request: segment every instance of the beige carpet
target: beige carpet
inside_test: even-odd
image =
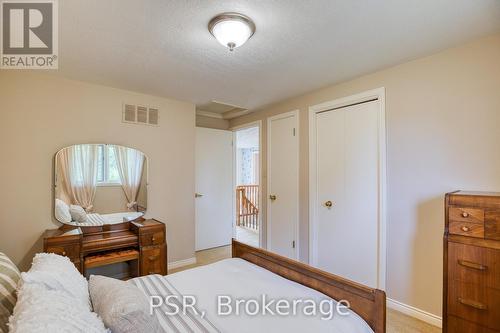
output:
[[[442,332],[440,328],[433,326],[397,311],[389,309],[387,311],[387,333],[437,333]],[[231,257],[231,246],[226,246],[217,248],[196,252],[197,264],[185,266],[173,270],[169,270],[169,273],[173,273],[191,268],[208,264]]]

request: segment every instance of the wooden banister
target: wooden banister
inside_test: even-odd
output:
[[[253,229],[258,230],[259,226],[258,216],[259,210],[258,204],[259,200],[259,185],[238,185],[236,189],[236,210],[237,226],[242,226]]]

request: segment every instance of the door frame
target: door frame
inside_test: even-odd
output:
[[[299,232],[300,222],[299,224],[300,216],[300,150],[300,144],[299,137],[300,133],[299,124],[299,109],[283,113],[273,116],[267,118],[267,161],[266,169],[267,173],[266,192],[266,242],[267,249],[271,249],[271,231],[270,224],[271,226],[270,211],[271,211],[269,202],[270,184],[271,183],[270,170],[272,158],[270,153],[271,141],[271,127],[270,125],[272,121],[290,117],[293,116],[295,120],[295,142],[297,149],[297,158],[296,162],[297,168],[297,176],[296,180],[297,190],[296,211],[297,217],[294,230],[295,236],[295,259],[299,261],[300,255],[300,241]]]
[[[259,196],[258,200],[259,207],[258,220],[260,224],[259,227],[259,247],[263,247],[263,231],[262,208],[263,189],[262,178],[263,180],[262,171],[262,120],[258,120],[229,128],[229,129],[233,134],[233,172],[232,176],[233,190],[233,203],[232,207],[233,221],[233,238],[237,239],[236,238],[236,193],[235,195],[237,172],[237,165],[236,146],[237,142],[236,137],[236,131],[254,127],[258,127],[259,131]]]
[[[385,107],[385,88],[382,87],[353,95],[337,99],[309,107],[309,222],[309,261],[311,265],[317,265],[317,257],[315,246],[317,239],[316,235],[318,202],[316,181],[317,177],[317,156],[316,152],[317,140],[317,131],[315,119],[317,113],[323,112],[331,109],[345,107],[349,106],[353,104],[366,102],[373,99],[377,99],[379,103],[378,131],[379,135],[379,198],[378,213],[379,232],[378,237],[377,288],[385,290],[386,286],[386,232],[387,216],[386,211],[387,199],[386,195],[387,183],[386,138]]]

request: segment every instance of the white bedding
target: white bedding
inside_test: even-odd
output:
[[[225,316],[217,316],[217,295],[227,295],[241,299],[253,299],[260,300],[264,293],[268,299],[280,300],[309,299],[319,302],[330,298],[314,290],[281,277],[258,266],[241,259],[227,259],[213,264],[184,271],[163,277],[182,295],[194,295],[197,301],[196,305],[199,310],[206,311],[207,319],[221,332],[316,332],[357,333],[373,332],[367,323],[351,310],[347,316],[341,316],[336,312],[331,320],[320,320],[320,314],[314,317],[304,315],[300,310],[296,316],[265,315],[251,316],[245,314]]]
[[[135,219],[142,216],[144,214],[141,212],[118,212],[120,213],[105,214],[101,214],[95,213],[87,214],[87,222],[80,222],[74,221],[67,223],[76,226],[100,226],[106,224],[116,224],[124,222],[124,218],[131,219]]]

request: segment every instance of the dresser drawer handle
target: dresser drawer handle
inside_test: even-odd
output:
[[[458,260],[458,264],[465,267],[479,270],[484,271],[487,269],[487,266],[481,264],[468,261],[462,260]]]
[[[469,217],[470,214],[467,212],[462,212],[462,217],[466,218]]]
[[[149,259],[149,261],[153,261],[157,259],[159,256],[151,256],[147,259]]]
[[[152,275],[157,273],[154,271],[150,271],[149,270],[148,275]]]
[[[460,297],[459,296],[458,300],[461,304],[472,307],[479,310],[486,310],[487,308],[487,306],[481,303],[475,301],[464,299]]]
[[[151,238],[151,242],[154,242],[155,241],[155,237],[153,235]]]
[[[461,229],[461,230],[465,232],[469,232],[471,229],[470,228],[466,226],[462,226]]]

